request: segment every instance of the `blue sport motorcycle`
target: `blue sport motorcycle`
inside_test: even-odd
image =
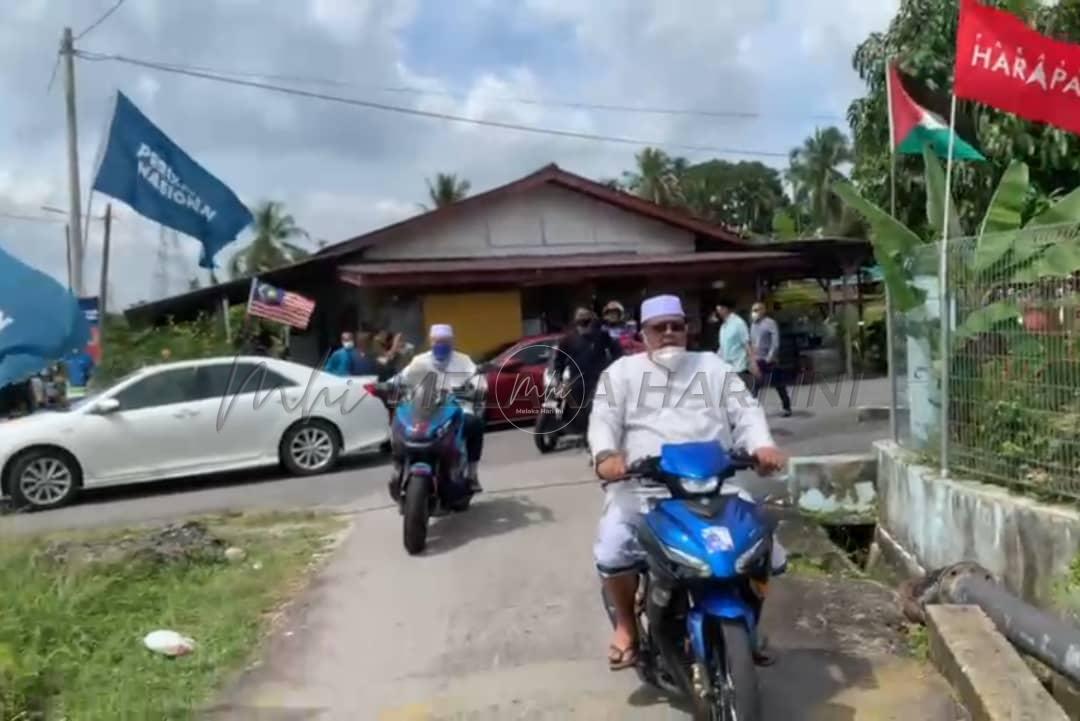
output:
[[[754,654],[762,606],[770,576],[783,571],[771,569],[774,523],[766,518],[761,506],[722,487],[724,480],[754,464],[748,457],[733,457],[715,442],[666,444],[659,455],[632,464],[628,476],[659,486],[659,498],[648,488],[642,498],[649,508],[637,533],[647,559],[641,568],[635,609],[639,642],[637,671],[642,682],[690,701],[695,721],[760,721],[762,716]],[[605,607],[614,625],[614,611],[605,594]]]
[[[464,435],[465,403],[480,403],[483,396],[483,384],[470,381],[461,388],[451,391],[432,389],[429,384],[422,384],[392,404],[394,408],[391,424],[391,445],[397,477],[390,483],[399,487],[395,497],[403,517],[403,541],[408,554],[420,554],[426,546],[429,521],[431,517],[451,512],[462,512],[468,509],[473,494],[467,479],[467,455]],[[398,396],[396,385],[386,383],[375,386],[374,393],[387,403],[389,397]]]

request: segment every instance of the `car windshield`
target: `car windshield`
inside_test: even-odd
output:
[[[476,362],[479,363],[485,363],[490,362],[515,345],[518,341],[514,341],[501,344],[490,350],[478,355]]]

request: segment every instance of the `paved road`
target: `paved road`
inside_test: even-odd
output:
[[[283,619],[271,639],[263,662],[227,691],[212,716],[225,720],[278,719],[410,721],[609,720],[686,719],[686,714],[638,684],[632,672],[610,674],[604,660],[607,632],[591,558],[591,544],[602,498],[582,452],[567,451],[540,458],[526,432],[510,431],[490,435],[483,473],[488,490],[467,513],[435,520],[427,554],[410,558],[401,547],[401,518],[385,497],[386,466],[374,461],[356,463],[337,473],[310,479],[239,476],[98,493],[79,506],[50,513],[18,515],[0,519],[0,532],[20,532],[148,520],[232,508],[334,505],[352,514],[352,530],[324,570]],[[943,682],[925,666],[897,654],[896,613],[890,594],[879,587],[844,580],[781,578],[770,599],[765,620],[781,661],[762,675],[769,721],[891,721],[955,721],[958,717]],[[861,450],[884,430],[854,426],[852,409],[831,407],[819,397],[809,409],[773,424],[778,441],[799,453]],[[212,649],[215,639],[197,639],[202,649]]]
[[[488,493],[467,513],[436,520],[426,555],[409,558],[401,547],[401,519],[395,509],[358,511],[351,533],[307,595],[288,614],[272,640],[266,660],[230,689],[210,716],[223,721],[270,718],[323,720],[370,719],[381,721],[637,720],[686,719],[686,714],[638,684],[633,672],[610,673],[604,659],[607,631],[589,551],[602,497],[578,455],[561,455],[492,469]],[[894,605],[890,593],[872,584],[807,578],[780,579],[768,605],[767,622],[780,663],[762,672],[768,721],[845,721],[956,721],[959,717],[945,685],[927,666],[897,654]],[[381,497],[359,500],[357,509],[378,508]]]
[[[284,509],[311,506],[354,506],[377,489],[384,489],[388,473],[385,457],[353,459],[335,473],[305,478],[282,477],[276,470],[150,484],[89,492],[81,503],[57,511],[0,517],[0,533],[28,533],[163,520],[182,516],[244,508]],[[803,386],[792,390],[795,415],[787,420],[780,417],[777,396],[771,390],[765,402],[777,442],[794,455],[866,451],[874,440],[887,435],[887,423],[857,424],[854,416],[859,405],[881,405],[887,401],[887,384],[882,378],[857,382],[829,383],[816,386]],[[540,457],[528,432],[512,429],[489,432],[481,472],[486,475],[490,469]]]

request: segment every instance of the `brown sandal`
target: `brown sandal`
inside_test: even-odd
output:
[[[621,649],[613,644],[609,646],[609,654],[608,658],[610,671],[617,671],[622,670],[636,666],[638,661],[638,650],[636,645]]]

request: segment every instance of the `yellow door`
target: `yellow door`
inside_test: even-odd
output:
[[[522,322],[520,292],[515,290],[497,292],[428,294],[423,297],[423,313],[426,327],[439,323],[448,323],[454,327],[456,349],[474,357],[504,343],[516,340],[522,335]]]

